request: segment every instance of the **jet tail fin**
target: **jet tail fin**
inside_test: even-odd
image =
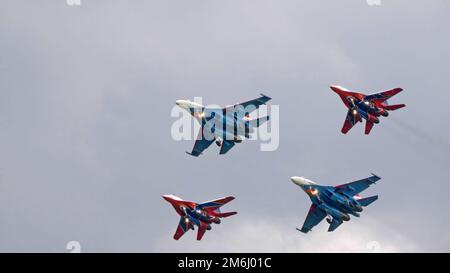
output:
[[[207,229],[207,225],[203,222],[200,222],[201,224],[199,228],[198,229],[197,236],[197,240],[200,241],[205,233]]]
[[[228,152],[233,146],[234,148],[235,143],[234,141],[228,140],[223,140],[220,152],[218,153],[223,154],[224,154]]]
[[[301,232],[304,233],[308,233],[310,230],[304,227],[301,228],[303,229],[296,228],[296,230]]]
[[[378,199],[378,195],[374,196],[373,196],[365,198],[358,200],[359,203],[364,207],[368,206],[369,205]]]
[[[375,124],[371,121],[367,120],[366,123],[365,129],[365,133],[366,135],[370,134],[371,131],[374,125]]]
[[[332,222],[331,222],[329,227],[328,232],[332,232],[333,231],[340,226],[343,222],[342,220],[338,220],[335,218],[333,218]]]
[[[406,106],[405,104],[398,104],[394,105],[384,105],[383,107],[385,110],[392,111],[402,108]]]
[[[269,120],[269,116],[266,116],[264,117],[252,120],[249,121],[249,125],[252,127],[256,127],[256,128],[263,124],[264,123]]]

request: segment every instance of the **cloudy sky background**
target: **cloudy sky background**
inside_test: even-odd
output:
[[[448,153],[450,149],[450,100],[449,85],[450,39],[448,35],[450,2],[441,0],[425,1],[383,0],[380,7],[372,7],[362,0],[328,1],[276,0],[191,0],[137,1],[83,0],[80,7],[71,7],[63,0],[18,1],[3,0],[0,12],[0,252],[65,252],[66,242],[79,241],[84,252],[178,252],[215,251],[298,252],[369,251],[373,248],[383,251],[450,252],[450,190]],[[260,152],[260,142],[250,141],[239,145],[225,156],[219,156],[215,145],[198,159],[184,154],[192,149],[193,141],[175,142],[169,132],[175,119],[170,116],[175,100],[201,96],[206,104],[231,104],[256,97],[261,92],[273,97],[271,104],[280,105],[280,146],[276,152]],[[310,202],[306,195],[288,179],[294,175],[301,175],[323,184],[335,185],[367,177],[372,171],[383,179],[364,194],[380,194],[380,199],[365,210],[361,218],[345,223],[334,233],[326,233],[327,223],[319,224],[313,232],[306,235],[294,230],[303,224]],[[347,136],[339,133],[347,111],[338,97],[328,88],[332,83],[368,93],[402,86],[406,91],[393,98],[392,103],[407,103],[407,108],[397,111],[374,128],[370,136],[365,136],[360,123]],[[172,239],[178,220],[175,211],[161,198],[160,194],[174,194],[193,201],[203,201],[228,195],[237,197],[223,209],[240,213],[214,226],[201,242],[195,241],[195,232],[189,232],[179,242]]]

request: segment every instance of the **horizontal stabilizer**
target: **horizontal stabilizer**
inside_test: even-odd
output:
[[[269,116],[266,116],[264,117],[252,120],[249,121],[249,125],[252,127],[258,127],[264,123],[269,120]]]
[[[218,217],[223,217],[223,218],[231,216],[237,214],[237,212],[227,212],[225,213],[220,213],[214,214]]]
[[[229,196],[227,197],[226,197],[218,199],[205,202],[197,205],[198,210],[199,209],[202,209],[208,211],[215,211],[218,213],[220,213],[220,207],[235,199],[233,196]]]
[[[373,196],[365,198],[358,200],[359,203],[364,207],[368,206],[369,205],[378,199],[378,195],[374,196]]]
[[[390,111],[396,110],[402,108],[406,106],[405,104],[397,104],[395,105],[387,105],[383,106],[384,109]]]

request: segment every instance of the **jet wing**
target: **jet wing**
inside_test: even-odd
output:
[[[189,224],[186,221],[184,217],[180,217],[180,221],[175,233],[173,237],[176,241],[177,240],[182,237],[189,228]]]
[[[190,153],[186,152],[190,155],[197,157],[212,144],[215,140],[214,138],[210,140],[206,139],[203,135],[203,129],[202,127],[199,131],[199,133],[195,142],[192,152]]]
[[[348,195],[349,196],[354,196],[365,190],[372,184],[381,179],[381,178],[373,174],[371,177],[360,180],[345,184],[341,185],[335,187],[335,190],[340,191]]]
[[[319,208],[318,208],[316,204],[312,204],[309,211],[304,223],[302,229],[296,229],[304,233],[311,231],[311,229],[323,220],[326,216],[326,212]]]
[[[217,209],[231,201],[235,199],[233,196],[229,196],[224,198],[223,198],[205,202],[200,204],[198,204],[196,208],[201,209],[208,211],[212,211]]]
[[[344,135],[345,134],[358,122],[357,115],[354,115],[352,111],[353,110],[349,110],[346,117],[344,124],[341,131]]]
[[[224,154],[228,152],[233,146],[234,148],[235,142],[231,140],[224,140],[221,147],[220,154]]]
[[[238,114],[245,114],[240,111],[245,110],[250,113],[255,110],[259,108],[262,105],[266,104],[271,98],[261,93],[261,97],[241,103],[231,106],[227,107],[223,110],[225,110],[227,114],[234,113],[235,110]]]
[[[399,93],[404,90],[401,88],[396,88],[394,89],[377,93],[369,95],[366,96],[365,99],[370,101],[383,102]]]
[[[333,219],[333,220],[330,225],[328,231],[328,232],[332,232],[333,231],[340,226],[343,222],[342,220],[338,220],[334,218]]]

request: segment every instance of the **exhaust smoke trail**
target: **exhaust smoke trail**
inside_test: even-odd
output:
[[[408,123],[402,120],[395,117],[390,117],[390,121],[391,120],[399,127],[396,127],[402,129],[407,133],[415,137],[420,140],[421,140],[438,149],[441,151],[444,149],[450,150],[450,142],[449,140],[440,138],[432,135],[426,131],[414,125]]]
[[[392,135],[403,145],[407,146],[412,151],[419,156],[412,157],[410,160],[417,160],[427,164],[431,163],[437,168],[446,173],[450,173],[450,169],[448,169],[448,162],[444,159],[447,158],[450,148],[450,141],[434,136],[425,130],[394,117],[388,117],[393,123],[386,122],[381,124],[382,126],[391,127],[387,128],[386,132]]]

